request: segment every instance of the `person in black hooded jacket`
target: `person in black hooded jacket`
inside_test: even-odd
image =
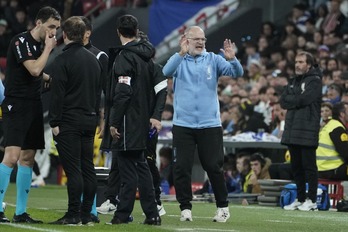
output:
[[[282,108],[287,110],[285,122],[285,128],[282,136],[281,143],[288,146],[291,157],[291,166],[297,188],[297,198],[295,202],[283,208],[287,210],[293,210],[297,209],[304,211],[317,210],[316,200],[317,196],[318,174],[316,163],[316,150],[318,146],[320,123],[320,116],[322,96],[321,89],[322,89],[321,72],[319,68],[315,65],[313,56],[307,52],[301,52],[296,55],[295,62],[295,71],[296,75],[285,88],[280,98],[280,103]],[[306,180],[308,183],[308,197],[306,200]]]
[[[138,27],[138,21],[133,15],[125,15],[118,18],[117,23],[117,33],[120,38],[122,45],[116,49],[116,56],[113,64],[112,73],[112,78],[116,81],[115,88],[111,89],[112,105],[109,114],[109,119],[108,126],[113,139],[112,144],[112,149],[117,151],[117,159],[121,184],[121,188],[119,194],[119,202],[113,218],[109,224],[116,224],[127,223],[134,206],[136,190],[139,187],[141,205],[146,216],[144,224],[157,225],[161,225],[161,219],[158,213],[152,178],[144,153],[146,149],[147,141],[149,134],[149,129],[155,127],[158,132],[161,128],[161,124],[158,120],[152,121],[150,126],[151,109],[150,104],[152,100],[153,83],[152,72],[154,69],[152,60],[154,49],[152,45],[145,40],[137,41]]]
[[[119,201],[118,198],[121,182],[120,184],[119,169],[117,159],[117,151],[113,150],[112,147],[112,138],[110,134],[109,128],[101,130],[103,131],[103,139],[101,145],[101,150],[108,152],[112,150],[112,161],[107,184],[107,187],[104,193],[105,201],[100,206],[96,208],[99,213],[105,214],[115,210]],[[153,87],[151,93],[149,105],[150,107],[151,116],[150,120],[151,126],[156,125],[156,129],[160,127],[161,115],[164,110],[167,93],[167,79],[163,74],[161,65],[154,63],[149,63],[150,68],[153,67],[152,76],[152,83]],[[160,186],[161,182],[159,171],[156,165],[156,148],[158,140],[158,133],[156,133],[151,137],[147,137],[147,144],[145,154],[152,176],[155,192],[158,211],[160,216],[164,215],[166,213],[161,201],[161,190]],[[106,88],[105,108],[105,120],[103,124],[108,125],[109,123],[109,113],[113,103],[111,90],[115,88],[116,81],[112,78],[108,78]],[[146,34],[140,31],[138,31],[139,43],[149,42]],[[110,57],[114,57],[108,61],[113,63],[118,49],[110,48]]]

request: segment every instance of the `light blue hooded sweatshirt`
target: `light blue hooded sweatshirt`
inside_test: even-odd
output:
[[[173,124],[179,126],[198,129],[217,127],[221,126],[220,114],[217,90],[218,80],[219,77],[224,76],[239,77],[243,75],[243,69],[239,61],[235,58],[229,61],[227,61],[221,56],[205,50],[201,54],[194,57],[188,54],[182,57],[177,52],[171,57],[163,68],[164,75],[168,77],[173,77],[174,104],[174,109]]]

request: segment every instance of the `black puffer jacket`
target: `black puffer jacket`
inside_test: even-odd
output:
[[[288,85],[285,88],[280,98],[280,103],[282,108],[287,109],[285,124],[285,128],[282,136],[281,143],[285,145],[299,145],[303,146],[316,147],[318,146],[320,123],[320,115],[322,96],[322,83],[321,79],[322,75],[320,69],[317,67],[312,67],[305,75],[297,76],[292,80],[290,80]]]
[[[152,45],[145,41],[132,41],[123,46],[118,47],[110,51],[110,61],[114,60],[112,71],[112,80],[108,83],[105,110],[106,115],[104,135],[102,145],[102,149],[110,148],[117,150],[142,150],[146,148],[146,142],[149,130],[149,121],[152,111],[149,104],[153,88],[153,81],[152,77],[154,68],[154,65],[151,59],[154,51]],[[117,142],[112,140],[109,131],[110,126],[116,127],[121,134],[121,138]],[[123,83],[117,79],[122,76],[131,78],[130,85]]]

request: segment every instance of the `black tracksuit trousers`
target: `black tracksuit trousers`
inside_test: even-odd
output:
[[[96,192],[97,184],[96,174],[93,162],[93,153],[94,145],[95,127],[93,127],[89,130],[83,130],[63,125],[59,127],[60,131],[58,135],[53,137],[59,154],[60,160],[68,180],[67,184],[68,198],[68,212],[79,217],[82,214],[89,215],[91,211],[92,206]],[[83,195],[82,203],[81,200],[81,195]]]
[[[195,150],[197,146],[199,159],[210,180],[215,197],[217,207],[228,207],[227,195],[228,195],[223,172],[223,163],[224,159],[223,146],[223,136],[221,127],[201,129],[193,129],[174,125],[172,130],[173,134],[173,152],[174,174],[174,184],[176,192],[176,197],[180,205],[181,210],[192,208],[192,196],[191,177],[194,159]]]
[[[291,167],[296,185],[297,185],[297,197],[299,202],[304,202],[307,197],[314,203],[317,199],[318,175],[317,167],[316,162],[316,147],[310,147],[295,145],[290,145],[288,146],[291,157]],[[306,194],[306,182],[308,182],[308,194]]]

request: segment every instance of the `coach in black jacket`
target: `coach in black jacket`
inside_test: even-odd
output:
[[[49,117],[55,143],[65,172],[68,179],[67,187],[69,200],[68,211],[62,218],[52,223],[55,224],[82,224],[88,224],[92,223],[90,214],[92,205],[96,191],[97,183],[93,160],[93,145],[95,132],[98,120],[101,86],[100,82],[102,70],[101,65],[93,54],[83,47],[82,41],[86,28],[84,23],[81,18],[76,16],[66,20],[62,26],[64,43],[66,44],[62,54],[56,57],[53,72],[51,91],[52,92],[50,106]],[[81,204],[81,195],[83,195],[83,199]]]
[[[153,185],[150,171],[144,155],[147,139],[149,134],[151,111],[150,103],[153,89],[153,81],[152,74],[153,68],[151,59],[154,51],[152,46],[147,42],[143,40],[137,41],[138,25],[138,20],[133,16],[129,15],[125,15],[118,18],[117,25],[117,32],[123,45],[117,51],[112,71],[113,76],[116,80],[116,86],[114,92],[109,124],[110,133],[113,138],[113,147],[117,151],[117,157],[121,182],[121,189],[119,195],[119,203],[111,223],[112,224],[128,223],[128,219],[134,207],[135,197],[137,186],[139,188],[141,204],[146,217],[144,224],[161,225],[161,219],[158,214]]]
[[[291,79],[280,97],[280,103],[282,108],[287,110],[285,122],[285,128],[282,137],[281,143],[287,145],[289,149],[291,157],[291,166],[293,173],[295,182],[297,185],[297,195],[298,199],[291,205],[284,207],[284,209],[291,210],[298,209],[304,211],[317,210],[316,200],[317,196],[318,175],[316,163],[316,150],[318,146],[320,123],[320,116],[322,96],[322,89],[321,72],[319,68],[314,65],[314,58],[310,53],[304,52],[299,52],[295,59],[295,70],[296,76],[292,81]],[[308,198],[306,201],[306,179],[308,182]]]

